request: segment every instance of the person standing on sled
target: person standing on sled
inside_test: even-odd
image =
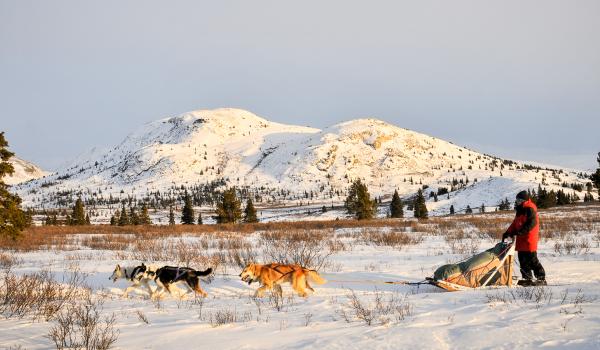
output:
[[[516,196],[515,205],[516,215],[512,223],[502,237],[503,242],[508,237],[516,237],[516,245],[515,249],[518,253],[518,257],[520,265],[520,271],[523,279],[518,281],[518,285],[524,286],[541,285],[546,285],[545,275],[545,271],[538,259],[537,254],[537,246],[539,238],[539,219],[536,206],[530,198],[526,191],[521,191]],[[533,281],[532,270],[537,280]]]

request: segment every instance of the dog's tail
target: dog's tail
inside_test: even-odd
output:
[[[195,275],[198,276],[206,276],[211,274],[213,270],[209,266],[209,268],[203,271],[194,271]]]
[[[324,284],[327,282],[324,278],[319,275],[317,271],[313,270],[306,270],[306,273],[309,279],[314,282],[318,284]]]

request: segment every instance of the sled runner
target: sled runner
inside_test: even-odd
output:
[[[449,264],[441,266],[434,273],[434,277],[426,279],[428,283],[448,291],[459,291],[492,286],[505,286],[512,287],[513,283],[512,275],[513,271],[513,262],[515,250],[515,246],[514,242],[507,243],[501,242],[493,247],[466,260],[456,264]]]

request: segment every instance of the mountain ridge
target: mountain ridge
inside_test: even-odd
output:
[[[563,182],[581,184],[585,182],[577,172],[563,168],[545,169],[480,153],[428,135],[396,126],[372,117],[345,121],[323,129],[277,123],[240,109],[222,108],[213,110],[198,110],[144,124],[115,146],[80,158],[69,166],[42,180],[35,180],[18,188],[28,205],[37,203],[57,193],[70,193],[90,197],[100,191],[115,198],[147,196],[151,193],[168,191],[178,186],[188,187],[200,184],[216,184],[217,188],[235,186],[253,193],[260,205],[279,203],[340,203],[352,180],[359,178],[365,182],[374,196],[388,196],[397,188],[402,196],[409,196],[425,186],[434,192],[443,187],[449,190],[474,186],[489,193],[469,196],[471,202],[479,198],[492,206],[523,188],[534,188],[540,185],[559,189]],[[448,197],[429,204],[434,211],[443,212],[451,205],[461,205],[464,200]],[[497,190],[484,184],[498,178],[507,178]]]

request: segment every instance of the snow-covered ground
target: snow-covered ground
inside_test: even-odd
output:
[[[91,287],[95,298],[104,299],[103,314],[115,314],[119,336],[114,348],[125,349],[154,349],[177,348],[208,349],[391,349],[407,348],[422,349],[541,348],[596,349],[600,347],[600,227],[595,218],[582,230],[559,238],[543,239],[539,251],[540,259],[546,269],[550,286],[543,288],[502,288],[449,293],[428,285],[416,286],[384,284],[383,281],[421,281],[440,265],[460,260],[471,254],[452,249],[444,235],[415,232],[408,227],[405,233],[421,242],[396,247],[379,246],[360,238],[367,232],[396,232],[399,227],[337,229],[328,233],[344,244],[344,248],[333,253],[321,274],[330,282],[315,286],[316,293],[305,299],[294,295],[288,285],[284,285],[284,299],[279,302],[272,297],[251,298],[258,285],[246,285],[237,276],[241,268],[220,265],[211,283],[202,283],[210,297],[200,300],[190,295],[166,297],[158,302],[149,300],[143,290],[133,292],[128,299],[121,296],[128,283],[121,281],[114,284],[108,278],[116,264],[138,264],[140,260],[131,260],[118,251],[100,250],[68,245],[58,249],[24,252],[5,252],[20,260],[12,271],[21,274],[47,269],[53,271],[57,279],[77,268],[86,274],[86,283]],[[0,348],[48,349],[55,347],[46,334],[55,321],[34,321],[26,318],[0,318]],[[468,229],[473,234],[464,242],[477,252],[491,247],[496,241]],[[544,212],[543,217],[571,221],[580,214],[577,210]],[[358,304],[352,304],[352,293],[367,312],[375,309],[371,326],[357,316]],[[186,236],[165,238],[192,246],[207,237]],[[255,249],[264,249],[258,232],[241,238]],[[560,247],[566,242],[587,242],[569,253]],[[588,210],[585,215],[599,215],[600,209]],[[377,297],[380,301],[379,312],[375,306]],[[76,239],[81,240],[90,235],[83,234]],[[203,270],[207,266],[193,266]],[[217,235],[208,240],[217,241]],[[258,259],[265,260],[259,252]]]

